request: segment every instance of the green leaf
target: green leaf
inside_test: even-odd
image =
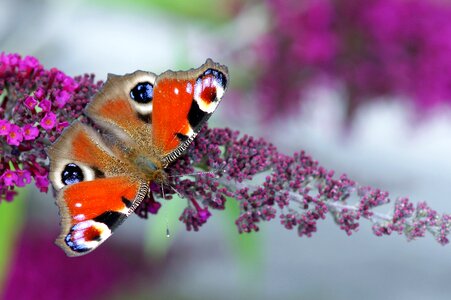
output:
[[[12,256],[18,237],[22,228],[24,217],[24,199],[28,193],[28,189],[18,189],[18,194],[12,202],[3,201],[0,205],[0,291],[1,291],[7,277],[9,268],[9,264],[12,260]]]

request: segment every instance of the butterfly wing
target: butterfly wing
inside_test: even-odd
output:
[[[138,94],[136,98],[140,95],[141,90],[137,90],[137,87],[148,87],[151,94],[156,77],[155,73],[140,71],[121,76],[109,74],[106,82],[102,88],[85,110],[86,114],[98,125],[104,129],[116,135],[121,141],[133,144],[140,139],[145,137],[150,141],[152,102],[152,97],[137,99],[132,99],[132,96]]]
[[[153,93],[152,124],[152,143],[162,150],[165,164],[175,160],[188,146],[200,130],[202,126],[216,109],[227,87],[228,79],[228,72],[227,67],[213,62],[210,58],[201,67],[187,71],[167,71],[156,78]]]
[[[58,192],[57,203],[60,210],[62,231],[56,242],[70,257],[85,254],[93,250],[109,237],[117,226],[138,206],[148,191],[148,181],[163,181],[163,167],[178,157],[187,147],[217,107],[227,87],[228,79],[227,68],[210,60],[197,69],[176,72],[168,71],[158,76],[152,73],[140,71],[122,76],[109,75],[107,82],[86,109],[86,113],[103,131],[102,135],[90,127],[77,123],[68,128],[48,150],[50,161],[50,178],[54,187]]]
[[[61,233],[55,242],[70,256],[76,256],[88,253],[96,248],[110,236],[117,227],[130,215],[143,199],[147,192],[148,186],[145,181],[134,175],[127,164],[117,158],[115,154],[103,141],[98,133],[92,129],[80,123],[76,122],[62,134],[58,140],[49,148],[48,153],[50,160],[50,179],[57,193],[57,204],[60,210],[61,222]]]

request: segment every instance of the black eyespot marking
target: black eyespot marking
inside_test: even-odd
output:
[[[193,131],[197,132],[200,128],[201,125],[207,121],[211,114],[201,110],[197,102],[193,100],[188,114],[188,119],[189,123],[193,129]]]
[[[126,198],[122,196],[122,201],[127,208],[130,208],[132,205],[132,201],[131,201]]]
[[[176,136],[179,140],[179,141],[183,143],[184,142],[188,140],[188,136],[181,133],[177,133]]]
[[[61,175],[61,179],[63,184],[65,185],[69,185],[74,184],[80,182],[84,180],[84,176],[82,171],[80,167],[73,163],[71,163],[66,165]]]
[[[152,123],[152,115],[150,114],[146,115],[146,114],[137,113],[138,118],[145,123],[150,124]]]
[[[130,97],[134,100],[139,103],[146,104],[150,103],[153,99],[153,86],[151,83],[147,82],[139,82],[130,92]]]
[[[105,178],[105,174],[99,169],[94,167],[91,169],[93,169],[95,176],[95,178]]]
[[[205,76],[212,75],[215,79],[222,87],[224,89],[226,88],[227,84],[227,79],[225,75],[221,72],[217,70],[213,69],[207,69],[203,74],[198,77],[201,78]]]
[[[126,216],[125,214],[115,211],[107,211],[102,214],[94,218],[93,221],[103,223],[112,231],[115,229],[125,220]]]

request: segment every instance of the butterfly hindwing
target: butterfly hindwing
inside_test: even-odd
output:
[[[138,181],[132,181],[130,177],[126,176],[118,176],[77,183],[62,189],[57,201],[60,208],[62,231],[56,242],[69,256],[75,256],[85,254],[93,250],[108,238],[113,232],[129,215],[134,209],[132,206],[136,207],[147,192],[147,185]]]
[[[200,68],[179,72],[168,71],[157,77],[154,88],[152,119],[152,139],[154,144],[163,151],[165,163],[168,163],[177,158],[187,147],[217,107],[227,87],[228,79],[228,73],[227,68],[208,59]]]
[[[109,237],[117,226],[122,223],[125,219],[139,204],[147,192],[148,184],[136,177],[130,175],[127,165],[118,159],[111,150],[102,141],[99,134],[89,127],[77,122],[62,133],[58,141],[51,146],[48,151],[51,163],[50,176],[53,185],[57,191],[57,204],[60,210],[61,222],[61,233],[56,242],[69,256],[75,256],[87,253],[94,249]]]

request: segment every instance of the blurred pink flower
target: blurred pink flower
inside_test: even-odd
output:
[[[35,224],[32,228],[29,224],[20,235],[11,261],[4,288],[0,293],[0,299],[7,299],[22,300],[29,299],[44,299],[48,300],[65,299],[110,299],[118,292],[127,292],[131,295],[141,281],[152,280],[152,268],[145,258],[144,254],[131,245],[127,245],[127,251],[121,251],[110,246],[104,247],[89,255],[75,259],[67,258],[53,243],[54,234],[46,228],[42,228],[40,224]]]
[[[451,38],[451,3],[446,1],[432,0],[374,0],[362,1],[344,0],[339,2],[332,0],[267,0],[268,11],[272,17],[272,26],[268,33],[260,39],[256,46],[260,70],[258,85],[259,101],[263,101],[262,107],[268,117],[280,116],[293,110],[302,100],[302,92],[318,84],[335,84],[345,87],[349,102],[348,111],[350,117],[358,105],[381,96],[396,96],[413,101],[420,114],[438,105],[451,103]]]

